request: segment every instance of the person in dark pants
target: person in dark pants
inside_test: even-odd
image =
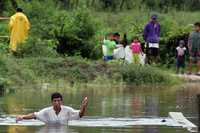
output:
[[[190,56],[189,65],[189,70],[188,74],[192,74],[192,67],[193,63],[196,63],[196,69],[197,67],[196,74],[196,75],[200,76],[200,22],[196,22],[194,25],[194,32],[191,33],[189,37],[188,44],[189,52]]]
[[[161,27],[159,22],[157,20],[157,15],[153,15],[152,14],[151,19],[146,25],[144,28],[144,39],[147,45],[147,50],[148,62],[149,64],[153,63],[157,63],[159,58],[159,45],[160,35],[160,31]]]
[[[182,68],[182,74],[184,74],[185,65],[185,61],[186,51],[185,43],[182,39],[179,43],[179,45],[176,49],[176,65],[177,71],[176,71],[178,75],[179,73],[180,68]]]

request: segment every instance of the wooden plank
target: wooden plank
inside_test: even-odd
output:
[[[200,76],[194,75],[189,75],[185,74],[183,75],[179,75],[175,74],[177,75],[173,74],[172,75],[172,76],[177,77],[179,77],[189,82],[199,82],[200,80]]]
[[[0,36],[0,38],[9,38],[9,36]]]
[[[9,20],[11,18],[7,17],[0,17],[0,20]]]
[[[169,112],[169,117],[170,117],[175,121],[178,123],[182,124],[183,126],[181,127],[186,128],[187,128],[188,131],[193,132],[197,132],[198,130],[197,126],[195,125],[186,118],[184,116],[181,112]]]

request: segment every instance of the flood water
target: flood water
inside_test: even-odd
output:
[[[20,89],[18,91],[10,93],[0,96],[0,116],[9,115],[25,114],[38,111],[43,108],[51,105],[50,100],[50,94],[55,91],[58,91],[62,93],[64,98],[64,104],[72,107],[76,109],[80,107],[81,100],[87,95],[89,99],[89,103],[87,112],[86,117],[99,118],[106,118],[110,117],[117,118],[124,118],[147,117],[167,117],[169,112],[181,112],[191,121],[196,124],[197,122],[197,104],[196,95],[200,93],[200,89],[198,89],[199,84],[188,84],[181,87],[162,88],[164,87],[147,87],[143,88],[131,87],[98,87],[93,86],[65,87],[55,87],[39,89],[32,89],[28,88]],[[121,127],[98,127],[60,126],[0,126],[0,133],[68,133],[118,133],[122,132],[133,133],[185,133],[189,132],[186,129],[162,126],[143,126]]]

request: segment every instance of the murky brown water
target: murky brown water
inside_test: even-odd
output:
[[[196,123],[197,119],[197,110],[196,95],[200,93],[199,84],[187,84],[182,87],[166,88],[159,87],[157,88],[150,87],[152,88],[126,88],[120,87],[120,88],[85,86],[69,88],[65,88],[59,87],[56,89],[51,89],[53,88],[38,90],[30,89],[26,88],[0,97],[0,114],[12,115],[28,113],[37,111],[41,109],[50,105],[50,94],[55,91],[61,92],[64,96],[64,103],[75,108],[79,108],[81,100],[87,95],[89,99],[89,105],[87,113],[88,116],[107,117],[145,117],[147,116],[164,117],[168,116],[168,112],[174,111],[177,112],[181,112],[193,122]],[[13,133],[55,133],[53,132],[62,133],[114,133],[118,132],[145,133],[187,133],[185,129],[167,127],[137,126],[126,128],[112,128],[104,127],[100,128],[90,127],[72,127],[56,126],[52,127],[42,126],[23,127],[19,126],[0,126],[0,133],[4,132]]]

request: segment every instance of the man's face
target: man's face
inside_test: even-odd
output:
[[[55,98],[52,100],[52,104],[55,110],[56,109],[60,109],[62,104],[63,104],[63,102],[61,98]]]
[[[199,26],[195,26],[194,29],[196,32],[200,32],[200,27]]]
[[[157,19],[152,19],[152,23],[155,24],[157,23]]]
[[[182,44],[180,44],[180,47],[183,48],[185,46]]]
[[[109,35],[109,40],[113,40],[114,36],[113,38],[113,35]]]
[[[116,36],[116,40],[119,41],[120,41],[120,36]]]

